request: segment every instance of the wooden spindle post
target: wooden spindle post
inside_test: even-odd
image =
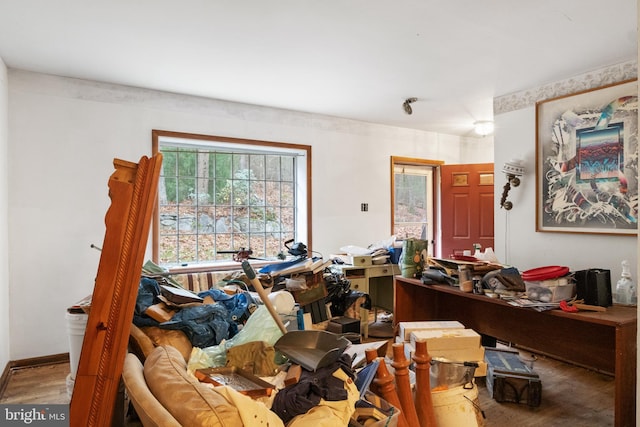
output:
[[[369,349],[365,349],[365,356],[367,363],[368,364],[372,362],[378,358],[377,350],[374,348],[367,348]]]
[[[398,396],[400,401],[401,407],[406,419],[410,426],[419,426],[419,422],[415,406],[409,378],[409,366],[411,362],[406,357],[404,347],[404,343],[396,343],[392,345],[393,355],[393,361],[392,365],[395,371],[395,380]]]
[[[416,390],[415,405],[420,427],[437,427],[433,406],[430,383],[430,367],[431,358],[427,350],[427,344],[426,340],[417,340],[415,346],[415,352],[413,358],[415,363],[416,381]]]
[[[394,382],[394,378],[389,372],[386,364],[383,358],[380,358],[380,362],[377,369],[376,376],[372,383],[375,387],[375,393],[380,395],[384,399],[399,410],[400,410],[398,421],[398,427],[413,427],[407,421],[401,408],[402,408],[400,400],[396,391],[396,387]],[[364,352],[368,359],[368,349]]]

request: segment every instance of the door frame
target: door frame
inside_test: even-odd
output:
[[[395,176],[394,167],[397,165],[408,165],[430,167],[434,169],[432,185],[433,203],[433,210],[432,214],[433,220],[433,253],[429,254],[434,257],[440,244],[440,234],[439,230],[440,218],[440,166],[446,162],[439,160],[424,159],[396,156],[390,156],[390,180],[391,186],[390,197],[390,232],[392,236],[394,235],[395,211]]]

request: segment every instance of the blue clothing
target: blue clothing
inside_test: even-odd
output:
[[[146,315],[145,312],[147,308],[161,302],[159,298],[160,288],[157,281],[143,276],[140,281],[134,313],[133,322],[137,327],[154,326],[166,329],[182,330],[194,346],[202,348],[220,344],[222,340],[228,339],[237,333],[238,327],[231,317],[229,309],[222,303],[207,304],[183,307],[168,321],[161,323]],[[217,302],[223,296],[216,293],[214,298]],[[223,291],[218,291],[225,295]]]
[[[170,321],[158,324],[160,328],[182,330],[190,340],[193,346],[202,348],[217,345],[224,340],[229,338],[229,333],[230,325],[228,321],[229,315],[228,311],[222,304],[217,303],[213,304],[205,304],[182,308],[173,317]]]
[[[158,326],[159,322],[144,314],[145,310],[149,307],[160,302],[158,298],[160,294],[160,288],[156,280],[145,277],[142,277],[139,283],[139,287],[134,312],[133,322],[137,327],[152,326]]]
[[[203,298],[210,296],[215,302],[223,304],[230,314],[229,320],[238,323],[244,323],[255,309],[257,306],[250,294],[244,292],[230,295],[219,289],[209,289],[209,290],[201,292],[197,295]]]

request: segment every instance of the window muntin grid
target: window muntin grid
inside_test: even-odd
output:
[[[297,235],[300,217],[298,204],[300,183],[298,177],[304,154],[294,149],[289,150],[280,146],[264,146],[195,141],[172,138],[158,141],[164,159],[159,192],[158,260],[161,265],[179,265],[205,263],[232,260],[232,252],[243,248],[252,250],[255,258],[272,258],[284,250],[283,243]]]

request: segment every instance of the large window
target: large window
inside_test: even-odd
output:
[[[159,131],[153,131],[153,151],[163,153],[163,163],[158,192],[158,206],[154,228],[154,261],[164,266],[174,266],[219,263],[224,264],[232,260],[235,253],[240,250],[251,251],[254,258],[272,259],[287,251],[283,244],[288,240],[305,241],[310,248],[310,172],[311,150],[310,146]]]

